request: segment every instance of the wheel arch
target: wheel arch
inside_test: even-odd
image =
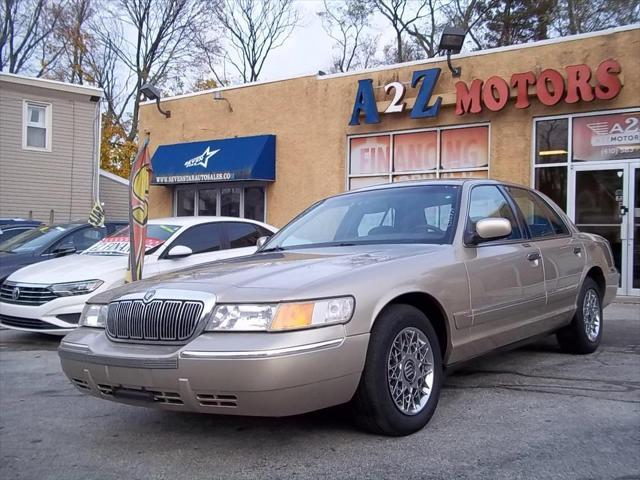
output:
[[[594,280],[598,286],[599,292],[600,290],[601,297],[604,297],[606,290],[606,280],[604,274],[602,270],[599,266],[592,266],[587,272],[585,279],[590,278]]]
[[[396,296],[386,303],[381,312],[390,305],[403,304],[415,307],[427,316],[437,335],[443,361],[447,358],[450,350],[450,329],[447,315],[441,303],[434,297],[426,292],[415,291],[401,294]],[[376,319],[381,315],[379,313]]]

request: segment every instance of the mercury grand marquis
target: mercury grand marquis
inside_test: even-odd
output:
[[[544,195],[524,187],[486,180],[442,180],[371,187],[330,197],[310,207],[267,241],[251,256],[206,264],[107,291],[91,298],[83,311],[79,328],[64,338],[59,349],[63,370],[77,388],[97,397],[135,405],[219,414],[274,416],[292,415],[350,402],[358,423],[374,433],[405,436],[423,427],[434,414],[445,370],[499,348],[517,345],[543,335],[555,334],[563,351],[584,355],[597,349],[603,333],[603,309],[615,295],[619,277],[606,239],[578,231],[565,214]]]

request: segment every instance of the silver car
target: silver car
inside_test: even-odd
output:
[[[603,324],[602,310],[615,296],[619,278],[606,239],[578,231],[564,213],[547,198],[531,189],[487,180],[448,180],[386,185],[341,194],[316,203],[272,237],[254,255],[209,264],[121,287],[93,297],[83,311],[81,326],[63,339],[59,351],[63,370],[77,388],[96,397],[137,405],[216,414],[286,416],[351,402],[358,422],[375,433],[404,436],[423,427],[435,411],[445,370],[496,349],[555,332],[563,351],[576,354],[593,353],[602,338]]]

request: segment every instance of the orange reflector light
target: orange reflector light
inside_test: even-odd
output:
[[[312,321],[314,305],[313,303],[292,303],[290,304],[282,304],[279,306],[275,317],[271,324],[270,330],[283,330],[301,328],[307,327],[311,325]]]

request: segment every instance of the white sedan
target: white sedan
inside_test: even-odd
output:
[[[11,274],[0,287],[0,325],[12,329],[43,333],[64,335],[76,327],[86,300],[95,294],[123,284],[128,261],[129,243],[129,231],[125,229],[98,242],[80,254],[58,258],[25,267]],[[269,225],[252,220],[228,217],[176,217],[150,220],[148,224],[143,279],[191,266],[217,260],[248,255],[255,252],[258,238],[272,235],[277,229]]]

